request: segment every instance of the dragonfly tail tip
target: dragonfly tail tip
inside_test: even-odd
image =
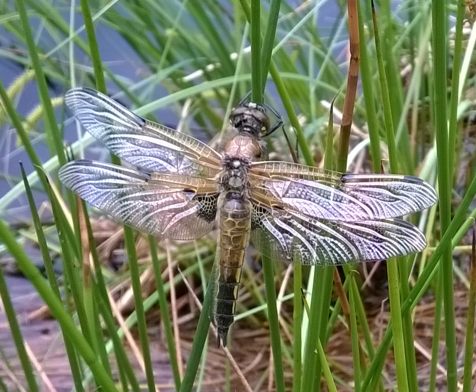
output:
[[[217,340],[217,346],[219,349],[220,345],[224,348],[226,347],[227,342],[227,338],[228,330],[219,329],[218,331]]]

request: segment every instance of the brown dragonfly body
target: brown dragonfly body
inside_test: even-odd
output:
[[[261,125],[253,126],[255,116],[259,118],[264,114],[255,108],[249,108],[240,114],[240,129],[244,130],[226,144],[223,155],[222,165],[224,169],[220,176],[221,193],[218,201],[219,219],[219,249],[217,253],[218,261],[218,285],[214,318],[222,344],[225,345],[228,331],[233,322],[244,260],[245,251],[249,244],[250,240],[252,211],[251,194],[248,172],[252,162],[261,159],[263,155],[263,148],[255,131],[256,127],[260,131]],[[251,125],[243,125],[247,120]],[[245,129],[251,130],[245,133]]]
[[[395,175],[344,174],[293,163],[264,161],[263,138],[270,133],[270,121],[262,106],[252,103],[242,104],[231,113],[230,121],[235,133],[220,153],[194,138],[140,117],[105,95],[87,88],[68,90],[65,101],[81,124],[113,153],[136,168],[132,169],[94,161],[80,160],[69,163],[60,169],[59,176],[62,182],[85,200],[125,224],[156,237],[177,240],[196,239],[208,233],[218,224],[219,234],[215,264],[216,282],[211,281],[215,299],[211,317],[218,330],[218,341],[226,345],[227,334],[234,318],[245,251],[250,242],[263,254],[274,260],[307,265],[331,266],[366,261],[374,261],[419,252],[426,247],[425,237],[416,227],[398,217],[427,208],[436,202],[436,193],[429,184],[415,177]]]

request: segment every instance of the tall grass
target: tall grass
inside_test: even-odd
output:
[[[461,276],[469,269],[464,252],[454,253],[476,216],[472,203],[476,192],[475,164],[462,146],[476,143],[467,120],[475,101],[468,93],[474,86],[474,75],[471,59],[474,42],[463,34],[464,5],[459,1],[456,8],[439,1],[404,1],[392,9],[389,2],[380,2],[374,11],[371,1],[350,2],[353,34],[357,38],[361,80],[353,100],[346,75],[349,61],[346,2],[307,2],[294,9],[295,2],[244,0],[228,2],[171,1],[165,4],[149,0],[130,2],[20,0],[0,3],[5,41],[0,48],[1,64],[19,70],[16,81],[0,76],[0,118],[3,134],[13,136],[19,143],[2,143],[5,152],[21,153],[26,171],[21,179],[2,173],[12,186],[0,195],[0,253],[9,253],[58,321],[66,352],[65,368],[71,373],[71,386],[78,390],[146,390],[208,390],[210,382],[223,379],[217,390],[343,390],[372,391],[457,390],[459,382],[469,392],[473,375],[471,327],[474,323],[474,275],[470,294]],[[431,248],[419,256],[387,261],[390,304],[382,304],[382,313],[390,317],[376,334],[376,308],[382,301],[363,288],[367,283],[356,265],[344,268],[343,279],[331,269],[295,266],[293,279],[276,299],[287,267],[263,258],[263,272],[245,273],[237,323],[231,330],[230,352],[218,351],[208,344],[212,290],[206,290],[217,239],[210,235],[191,244],[159,243],[149,237],[144,251],[142,236],[125,227],[126,265],[116,272],[105,266],[96,247],[93,214],[56,180],[57,169],[66,162],[66,155],[98,155],[91,136],[80,132],[70,146],[64,145],[76,133],[62,104],[54,100],[75,84],[95,87],[120,99],[142,116],[173,126],[213,144],[228,120],[224,114],[250,89],[253,101],[264,101],[279,111],[301,163],[358,172],[389,172],[417,175],[437,186],[440,200],[438,211],[409,218],[425,232]],[[0,294],[14,343],[0,341],[0,390],[39,390],[50,374],[44,373],[18,323],[8,286],[0,269]],[[149,332],[159,323],[164,332],[162,347],[172,368],[165,382],[154,361],[158,338]],[[272,159],[292,160],[284,136],[278,131],[267,140]],[[423,302],[435,307],[431,329],[436,335],[424,341],[418,316]],[[29,201],[28,229],[17,229],[10,208],[23,199]],[[47,279],[38,271],[24,245],[32,242],[42,251]],[[118,285],[133,296],[133,305],[125,320],[117,306],[122,299],[115,290]],[[40,219],[38,202],[46,199],[55,224]],[[455,292],[469,303],[468,313],[455,312]],[[350,116],[354,127],[347,140],[338,126]],[[55,275],[51,255],[58,253],[63,266],[61,276]],[[194,318],[180,325],[181,339],[174,339],[178,320],[187,316],[186,308]],[[193,305],[186,287],[192,287],[202,303],[202,310]],[[181,265],[171,279],[164,272],[166,262]],[[456,333],[457,321],[469,326],[465,340]],[[172,286],[182,296],[180,301],[167,301]],[[20,360],[3,354],[13,343]],[[416,347],[425,347],[430,359],[416,355]],[[26,115],[23,102],[40,107]],[[38,99],[33,103],[28,98],[36,88]],[[156,306],[160,307],[160,323],[154,318]],[[456,360],[465,352],[464,367]],[[130,331],[138,330],[138,345]],[[338,296],[331,295],[334,280]]]

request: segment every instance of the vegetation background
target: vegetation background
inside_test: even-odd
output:
[[[0,291],[6,323],[0,325],[0,336],[12,336],[0,340],[0,391],[89,390],[251,390],[470,391],[474,380],[474,308],[476,268],[471,268],[471,228],[476,214],[475,139],[474,2],[427,1],[375,2],[375,13],[370,1],[186,1],[100,1],[0,0],[0,67],[2,186],[0,193]],[[439,205],[410,219],[425,232],[429,246],[422,254],[374,265],[348,267],[337,273],[331,268],[287,267],[264,259],[262,270],[258,254],[250,253],[228,352],[208,343],[209,324],[204,295],[217,241],[213,234],[192,243],[159,242],[102,219],[98,211],[89,211],[57,182],[56,171],[71,155],[106,160],[109,155],[65,113],[63,95],[72,86],[91,86],[108,93],[141,115],[189,133],[216,146],[227,125],[228,116],[234,104],[251,89],[255,102],[265,90],[264,101],[282,114],[289,141],[278,131],[269,140],[271,159],[290,160],[297,142],[300,162],[350,172],[396,172],[418,176],[435,185],[439,194]],[[35,350],[38,334],[32,339],[21,334],[29,329],[18,317],[18,293],[3,273],[9,260],[28,279],[61,328]],[[44,325],[29,312],[28,323]]]

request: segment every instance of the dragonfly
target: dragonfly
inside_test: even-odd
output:
[[[211,319],[218,331],[217,343],[226,346],[228,333],[234,319],[246,249],[251,242],[262,254],[274,260],[313,266],[332,266],[369,261],[376,261],[421,252],[426,246],[426,238],[416,226],[398,218],[428,208],[436,202],[437,196],[431,185],[419,178],[405,175],[359,174],[346,174],[283,161],[266,161],[265,137],[274,130],[264,105],[242,101],[230,114],[231,135],[220,153],[193,137],[140,117],[108,96],[89,88],[70,89],[65,96],[66,104],[85,129],[117,156],[135,168],[82,159],[69,162],[59,170],[60,181],[90,204],[106,213],[119,222],[160,239],[193,240],[204,236],[217,226],[218,234],[215,262],[215,285]]]

